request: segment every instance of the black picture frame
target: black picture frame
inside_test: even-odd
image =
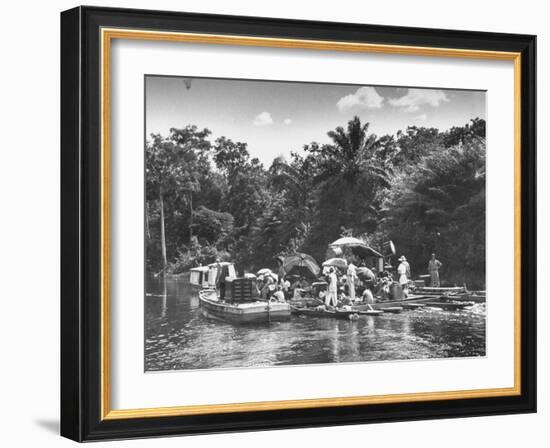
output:
[[[536,412],[536,172],[536,36],[526,35],[292,20],[92,7],[78,7],[61,13],[61,350],[61,435],[77,441],[149,437],[155,436],[291,428]],[[275,38],[356,42],[410,46],[515,52],[521,53],[521,357],[521,394],[513,396],[281,410],[101,420],[101,263],[100,240],[101,233],[100,72],[100,31],[102,27],[252,36]]]

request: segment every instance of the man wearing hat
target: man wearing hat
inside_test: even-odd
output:
[[[436,255],[437,254],[433,253],[431,255],[431,259],[429,260],[428,269],[431,279],[431,286],[434,287],[439,287],[440,285],[439,274],[439,270],[442,265],[440,261],[436,259]]]
[[[405,298],[408,296],[408,277],[410,277],[410,266],[406,259],[406,258],[403,254],[399,259],[400,263],[397,269],[397,274],[398,272],[399,277],[398,281],[402,287]]]

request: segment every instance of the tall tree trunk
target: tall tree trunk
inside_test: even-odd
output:
[[[162,252],[163,266],[162,275],[164,276],[167,266],[166,244],[165,233],[165,218],[164,213],[163,196],[162,187],[159,190],[159,203],[160,209],[161,231],[161,248]]]
[[[188,199],[189,205],[190,216],[189,221],[189,240],[190,244],[192,243],[193,231],[192,233],[193,217],[193,208],[192,195],[192,191],[189,191],[189,201]]]
[[[146,235],[148,239],[151,239],[150,229],[149,222],[149,210],[148,203],[146,200],[145,205],[145,225]]]

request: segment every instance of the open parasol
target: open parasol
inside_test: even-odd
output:
[[[259,270],[256,275],[258,276],[263,275],[268,275],[272,274],[272,270],[268,268],[263,268]]]
[[[353,253],[358,256],[361,257],[373,256],[383,258],[382,254],[377,251],[369,246],[361,240],[353,237],[344,237],[335,241],[328,246],[333,249],[338,249],[341,253],[343,248],[350,248]]]
[[[366,267],[358,267],[356,271],[358,277],[362,279],[367,281],[369,280],[374,282],[376,278],[376,277],[372,270]]]
[[[306,277],[311,278],[317,278],[320,272],[320,268],[314,258],[309,255],[302,253],[296,253],[285,257],[283,264],[284,272],[287,274],[292,274]]]

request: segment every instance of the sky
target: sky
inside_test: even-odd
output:
[[[156,132],[167,137],[170,128],[177,128],[192,124],[212,131],[212,141],[220,136],[247,143],[251,157],[257,157],[268,167],[273,159],[282,155],[288,159],[291,151],[301,152],[304,144],[313,142],[328,143],[327,131],[344,125],[357,114],[363,122],[370,122],[369,131],[378,135],[394,134],[412,125],[438,128],[442,131],[454,126],[462,126],[475,117],[486,118],[486,95],[484,91],[474,91],[359,85],[331,84],[201,78],[190,78],[159,76],[146,76],[146,136]]]

